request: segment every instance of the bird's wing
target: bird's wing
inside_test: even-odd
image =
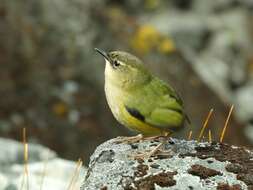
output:
[[[171,99],[170,99],[161,106],[157,106],[152,109],[149,114],[145,114],[145,111],[141,111],[143,110],[136,108],[138,107],[131,107],[125,106],[125,107],[129,114],[137,119],[150,125],[161,129],[176,129],[181,127],[184,119],[184,116],[182,112],[182,108],[178,102],[173,98]]]
[[[146,116],[145,121],[153,126],[161,128],[178,128],[183,125],[182,124],[184,119],[183,111],[182,110],[182,106],[178,103],[176,99],[172,98],[167,98],[169,99],[162,102],[164,102],[162,105],[158,106],[151,111],[150,115]]]
[[[137,119],[150,125],[162,129],[170,129],[174,130],[179,128],[182,126],[185,116],[183,112],[183,108],[182,101],[172,88],[160,81],[159,81],[153,86],[157,87],[153,90],[156,91],[154,96],[159,96],[159,98],[155,98],[153,101],[152,98],[147,98],[146,101],[144,96],[142,101],[135,101],[135,104],[128,104],[128,106],[124,105],[129,114]],[[148,93],[152,93],[152,90],[149,90]],[[157,89],[159,89],[159,93],[158,94]]]

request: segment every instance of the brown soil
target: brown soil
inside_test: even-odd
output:
[[[194,165],[193,166],[192,164],[191,169],[188,170],[188,174],[189,173],[193,175],[198,176],[202,179],[207,179],[205,178],[212,177],[218,175],[222,175],[221,172],[208,168],[205,167],[197,164]]]
[[[137,177],[142,177],[146,175],[147,173],[147,171],[149,168],[147,165],[141,164],[137,166],[137,171],[134,172],[134,175]]]
[[[240,185],[238,184],[233,185],[231,186],[227,184],[222,183],[218,184],[217,189],[218,190],[241,190],[242,189]]]
[[[135,187],[135,188],[129,186],[124,188],[124,189],[129,190],[155,190],[155,184],[156,184],[162,187],[168,187],[173,186],[177,183],[176,182],[173,178],[173,176],[177,174],[177,172],[162,172],[155,175],[150,176],[137,180],[133,182]]]

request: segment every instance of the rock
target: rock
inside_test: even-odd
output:
[[[191,13],[186,13],[182,14],[180,11],[179,13],[175,11],[171,10],[172,11],[160,11],[159,14],[151,15],[153,16],[147,15],[147,16],[143,18],[141,17],[142,20],[139,22],[144,22],[145,24],[149,24],[153,26],[159,30],[162,33],[171,37],[176,42],[176,46],[180,48],[181,49],[189,48],[194,51],[198,50],[203,47],[206,42],[206,38],[209,33],[209,29],[207,24],[203,19],[199,17],[199,15]]]
[[[55,158],[48,161],[46,165],[46,171],[43,183],[42,189],[52,190],[63,189],[67,189],[75,172],[76,164],[75,162],[62,159],[58,158]],[[7,190],[11,185],[15,189],[19,189],[23,180],[23,176],[24,166],[19,164],[15,164],[9,167],[9,171],[1,175],[9,177],[4,180],[6,181],[5,186],[0,186],[0,189]],[[39,190],[41,185],[42,178],[45,165],[45,161],[39,161],[41,162],[36,162],[29,164],[29,189],[35,190]],[[80,187],[81,182],[78,176],[75,186]],[[84,175],[85,170],[83,168],[80,175]],[[23,186],[26,187],[26,181]]]
[[[235,100],[237,91],[242,87],[251,83],[247,77],[247,68],[248,60],[252,52],[251,33],[249,29],[251,17],[247,9],[241,6],[250,6],[245,2],[237,2],[239,5],[233,8],[235,1],[219,0],[207,2],[194,1],[193,11],[181,12],[176,10],[166,11],[168,10],[160,11],[155,14],[147,14],[141,17],[139,23],[149,24],[153,26],[162,33],[171,37],[175,42],[177,48],[179,48],[185,58],[197,74],[206,85],[210,87],[212,91],[216,93],[225,104],[239,103],[237,107],[244,107],[240,102],[247,101],[247,99],[238,101]],[[220,9],[219,14],[213,14],[219,7]],[[180,78],[184,78],[184,74],[177,73]],[[176,69],[178,69],[178,63],[173,65],[177,65]],[[175,79],[170,80],[174,83]],[[172,75],[171,73],[167,73],[167,75]],[[181,85],[176,85],[177,88]],[[244,108],[238,108],[242,110]],[[199,16],[201,12],[201,17]]]
[[[23,157],[24,147],[22,143],[12,140],[8,139],[0,138],[0,153],[1,151],[0,158],[0,167],[8,167],[13,164],[22,164],[23,162]],[[52,159],[56,158],[56,153],[47,148],[37,144],[29,144],[29,162],[35,162],[42,161],[48,159]]]
[[[222,99],[227,99],[231,102],[230,96],[234,93],[229,90],[233,90],[244,83],[246,79],[246,72],[245,68],[247,63],[247,58],[250,53],[251,46],[248,40],[250,35],[247,29],[248,23],[248,16],[246,10],[236,10],[225,13],[219,16],[214,16],[209,19],[207,24],[212,32],[212,37],[209,42],[199,55],[197,56],[197,60],[194,61],[199,69],[199,64],[205,65],[208,68],[204,68],[209,72],[202,71],[205,69],[197,70],[199,75],[202,76],[216,93],[220,95]],[[210,67],[209,65],[213,64],[214,62],[215,66]],[[222,89],[218,87],[222,85]],[[215,73],[216,77],[213,77]],[[205,72],[205,74],[201,73]]]
[[[198,190],[205,189],[249,189],[253,187],[253,183],[252,179],[253,173],[253,164],[252,166],[253,153],[247,149],[214,142],[213,143],[201,142],[172,139],[164,145],[164,151],[160,151],[155,155],[148,159],[136,158],[134,156],[140,153],[150,150],[159,144],[159,140],[151,141],[146,140],[142,142],[131,144],[119,144],[114,142],[121,138],[120,137],[110,140],[100,145],[91,157],[89,167],[81,188],[81,190],[101,189],[116,190],[126,189],[130,190],[141,189],[149,190],[160,189],[194,189]]]
[[[28,162],[29,188],[33,190],[39,190],[41,186],[41,182],[44,174],[45,174],[42,186],[45,189],[51,190],[62,189],[66,189],[69,185],[76,169],[77,165],[75,162],[62,159],[57,157],[56,153],[49,149],[40,145],[33,144],[29,144],[28,149],[29,153]],[[23,153],[23,144],[12,140],[0,138],[0,152],[1,150],[0,159],[0,190],[13,190],[20,189],[24,176]],[[79,175],[77,173],[76,187],[79,187],[80,185]],[[84,175],[85,170],[83,167],[80,172],[80,175]],[[24,183],[25,188],[26,187],[27,183]]]
[[[253,142],[253,123],[248,125],[247,125],[245,130],[244,131],[245,135],[251,142],[252,144]]]
[[[252,84],[246,85],[238,90],[235,95],[235,99],[237,106],[237,114],[240,120],[245,121],[249,121],[253,119],[253,111],[252,107],[253,103],[252,96],[253,98],[253,81]]]

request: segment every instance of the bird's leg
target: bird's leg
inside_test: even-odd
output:
[[[136,143],[144,139],[143,135],[141,134],[137,134],[139,135],[128,137],[120,137],[120,139],[114,141],[117,143],[126,143],[131,144],[132,143]]]
[[[162,135],[155,135],[157,136],[153,136],[143,137],[143,140],[156,140],[162,138],[160,137],[165,137]]]

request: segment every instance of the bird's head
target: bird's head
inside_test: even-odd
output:
[[[150,72],[146,69],[142,61],[135,56],[129,53],[121,51],[112,51],[108,53],[99,49],[95,48],[95,50],[105,58],[106,65],[105,72],[105,78],[106,82],[108,82],[112,84],[117,85],[122,88],[128,88],[137,87],[145,83],[149,80],[150,80],[151,76]]]

